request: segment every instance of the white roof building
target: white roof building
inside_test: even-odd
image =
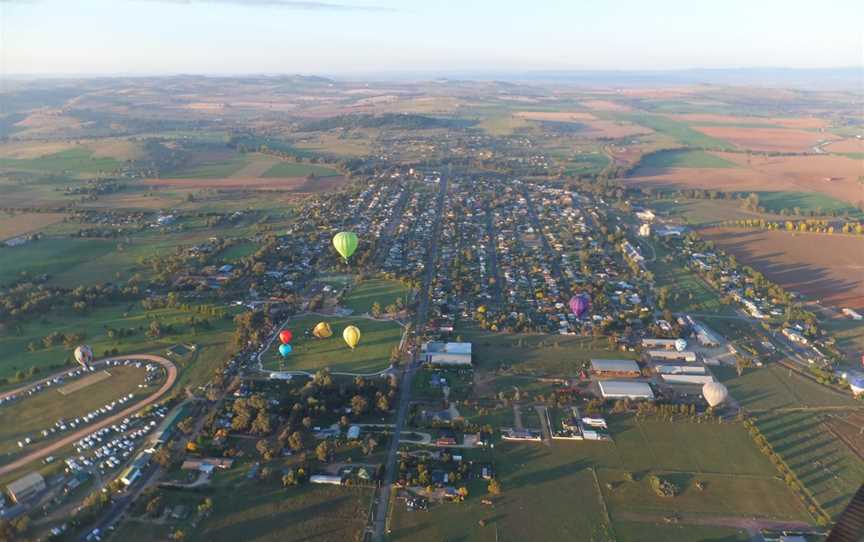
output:
[[[424,358],[427,363],[438,365],[465,366],[470,366],[472,362],[472,343],[438,342],[429,342],[423,348]]]
[[[634,399],[646,399],[653,400],[654,396],[653,392],[649,384],[644,382],[609,380],[599,382],[600,391],[604,399],[610,399],[625,398]]]

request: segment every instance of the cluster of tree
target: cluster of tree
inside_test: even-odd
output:
[[[100,284],[93,286],[82,286],[72,289],[46,285],[40,281],[26,281],[0,291],[0,322],[10,323],[23,320],[29,317],[46,314],[58,306],[68,306],[80,313],[85,313],[93,308],[115,302],[136,299],[140,294],[138,286],[130,283],[122,288],[112,284]]]
[[[680,488],[670,480],[656,475],[649,475],[649,484],[655,494],[661,497],[674,497],[680,494]]]
[[[30,527],[30,519],[28,515],[23,515],[13,520],[0,519],[0,542],[14,542],[17,540],[21,540]]]
[[[800,221],[788,221],[781,222],[762,219],[741,219],[737,220],[723,221],[722,225],[735,227],[763,229],[770,231],[804,232],[832,234],[839,231],[845,234],[855,234],[859,235],[864,234],[864,224],[856,222],[846,222],[841,225],[832,223],[823,219],[811,219]]]
[[[238,350],[242,350],[253,344],[261,344],[268,338],[273,326],[273,324],[268,313],[260,310],[248,311],[238,315],[234,318],[235,326],[235,330],[232,339],[233,346]]]
[[[272,432],[271,415],[267,401],[263,395],[259,394],[254,394],[249,399],[239,398],[233,402],[232,408],[234,415],[232,419],[232,429],[241,432],[249,432],[256,435],[266,436]]]

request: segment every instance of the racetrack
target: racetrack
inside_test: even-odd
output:
[[[174,384],[177,378],[177,368],[171,361],[160,356],[145,354],[125,355],[121,359],[145,360],[158,363],[166,369],[167,377],[162,386],[150,396],[123,410],[96,423],[87,426],[49,445],[34,451],[0,468],[0,477],[21,468],[32,462],[42,459],[88,435],[104,427],[109,426],[124,418],[129,416],[160,399]],[[97,362],[99,364],[118,358],[106,358]],[[68,369],[54,375],[58,376],[67,373]]]

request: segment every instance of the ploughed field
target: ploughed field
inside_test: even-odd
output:
[[[713,241],[736,257],[739,261],[760,271],[769,279],[792,291],[801,293],[811,300],[821,300],[827,304],[841,307],[864,308],[864,237],[838,234],[794,233],[779,231],[745,230],[730,228],[710,228],[702,231],[705,238]]]

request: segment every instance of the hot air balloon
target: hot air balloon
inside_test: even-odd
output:
[[[687,345],[687,341],[682,338],[680,338],[675,340],[674,346],[677,352],[682,352],[686,349]]]
[[[290,344],[284,343],[279,346],[279,352],[282,356],[283,357],[288,357],[291,353],[293,349]]]
[[[293,335],[291,331],[287,329],[283,329],[279,334],[279,337],[280,341],[284,344],[289,344],[292,339]]]
[[[343,231],[336,234],[333,238],[332,242],[336,250],[346,262],[355,251],[358,245],[358,238],[356,233]]]
[[[313,329],[312,334],[317,338],[328,338],[332,336],[332,330],[329,323],[321,321]]]
[[[572,296],[569,302],[569,307],[571,311],[577,318],[581,318],[587,311],[590,305],[590,299],[588,295],[584,293]]]
[[[88,368],[93,359],[93,355],[92,351],[90,347],[86,345],[79,345],[74,351],[74,356],[77,362],[84,367]]]
[[[706,382],[702,388],[702,393],[710,407],[716,407],[728,399],[728,390],[722,383],[716,382]]]
[[[353,349],[359,343],[361,336],[361,332],[356,326],[350,325],[343,330],[343,338],[348,346]]]

